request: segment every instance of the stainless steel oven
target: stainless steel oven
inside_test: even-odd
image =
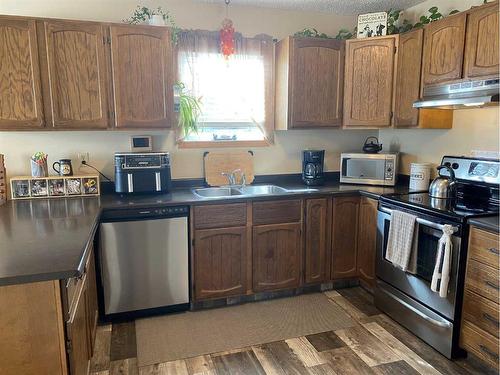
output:
[[[460,274],[464,271],[460,269],[462,255],[462,224],[449,220],[399,207],[387,205],[382,202],[379,207],[377,226],[378,231],[377,238],[376,273],[378,280],[375,296],[376,305],[394,319],[427,342],[449,358],[454,357],[455,345],[454,340],[455,332],[459,327],[457,303],[461,300]],[[417,261],[416,274],[411,274],[393,266],[385,257],[392,209],[404,210],[416,215],[418,226]],[[452,225],[455,231],[452,237],[453,248],[452,253],[452,264],[447,298],[441,298],[438,293],[433,292],[430,286],[435,263],[439,240],[442,235],[442,227],[445,223]]]
[[[340,183],[366,184],[371,185],[394,186],[396,183],[398,171],[398,153],[381,153],[377,154],[355,153],[341,153],[341,164]]]

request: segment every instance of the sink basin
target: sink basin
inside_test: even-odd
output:
[[[250,186],[245,186],[237,189],[244,195],[258,195],[279,194],[285,193],[288,191],[287,190],[281,187],[274,185],[248,185]]]
[[[194,189],[193,192],[197,195],[204,198],[215,198],[242,195],[242,194],[238,189],[229,187],[215,187],[213,188],[204,188]]]

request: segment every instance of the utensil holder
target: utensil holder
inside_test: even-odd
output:
[[[42,164],[38,164],[38,163],[32,160],[31,161],[31,173],[32,177],[48,177],[48,167],[46,162]]]

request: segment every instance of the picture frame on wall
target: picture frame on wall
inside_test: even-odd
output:
[[[387,12],[377,12],[373,13],[362,14],[358,15],[357,32],[357,38],[364,38],[378,36],[382,36],[387,35],[387,22],[388,16]]]

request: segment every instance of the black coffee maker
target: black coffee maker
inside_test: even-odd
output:
[[[315,186],[324,184],[324,158],[325,150],[303,150],[302,175],[302,179],[305,184],[309,186]]]

